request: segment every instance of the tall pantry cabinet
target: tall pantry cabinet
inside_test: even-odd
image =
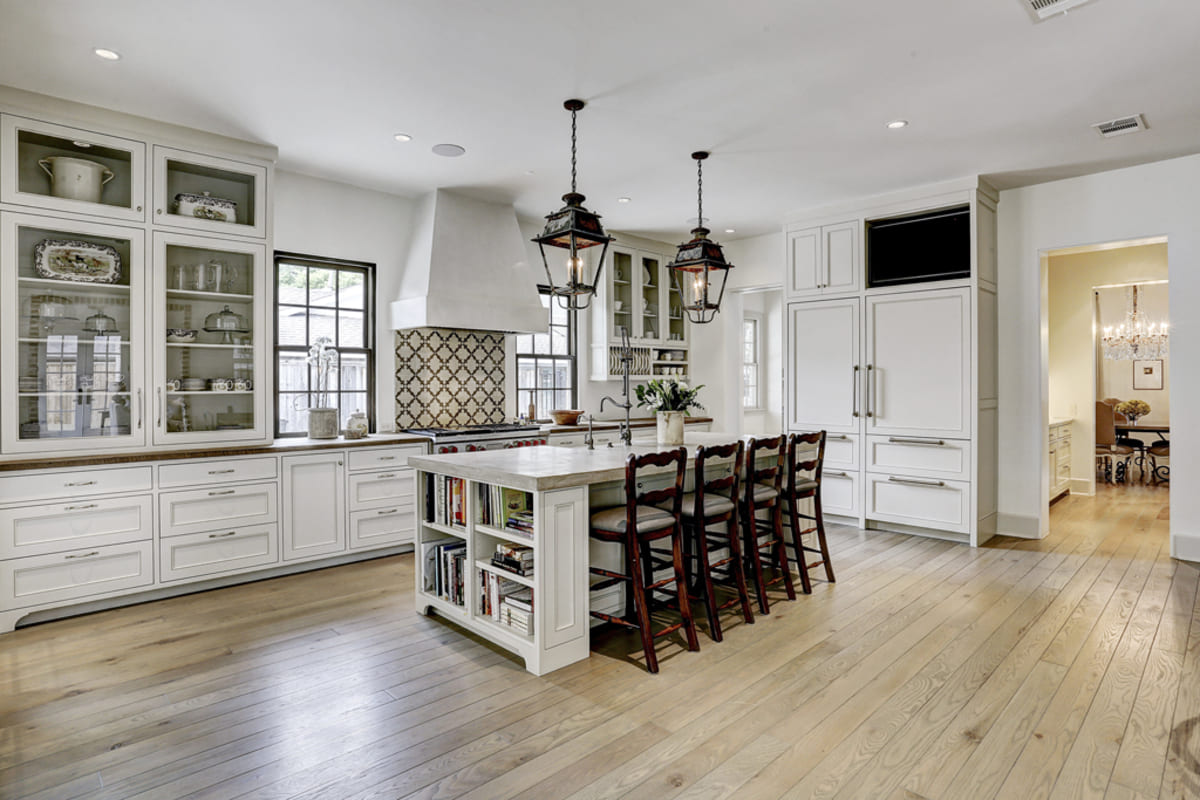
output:
[[[789,431],[827,430],[828,435],[823,487],[825,513],[853,518],[860,526],[910,532],[980,544],[992,536],[996,527],[996,434],[997,426],[995,190],[974,178],[908,196],[895,196],[798,220],[785,229],[787,276],[854,275],[853,279],[786,280],[786,425]],[[970,277],[883,287],[867,286],[863,232],[868,221],[964,205],[970,210]],[[821,247],[832,239],[837,247]]]

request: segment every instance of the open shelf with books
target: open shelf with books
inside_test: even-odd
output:
[[[578,488],[545,492],[532,492],[438,472],[418,471],[418,515],[416,595],[418,612],[438,614],[523,658],[529,671],[539,675],[588,656],[586,595],[577,596],[562,586],[586,585],[586,581],[557,581],[555,569],[586,573],[587,549],[566,535],[586,513],[586,491]],[[564,524],[564,512],[571,516],[571,525]]]

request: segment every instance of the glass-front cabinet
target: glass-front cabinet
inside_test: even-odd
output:
[[[144,221],[145,163],[146,145],[142,142],[3,113],[0,117],[0,201],[9,204],[137,222]]]
[[[606,339],[615,345],[621,342],[621,328],[625,328],[631,340],[638,342],[658,342],[663,330],[661,319],[664,279],[663,258],[650,252],[613,246],[610,250],[609,290],[605,299],[606,313],[609,321]]]
[[[0,398],[1,440],[6,452],[57,452],[93,446],[128,447],[146,445],[144,353],[145,330],[144,231],[138,229],[6,212],[0,215],[0,240],[3,244],[2,358],[4,377]]]
[[[265,393],[263,389],[265,337],[269,335],[266,307],[265,247],[261,244],[162,232],[154,233],[153,327],[150,335],[154,381],[154,442],[166,444],[261,439],[266,435]]]
[[[228,236],[247,236],[262,238],[266,236],[266,213],[267,170],[263,166],[160,146],[154,146],[154,224]]]

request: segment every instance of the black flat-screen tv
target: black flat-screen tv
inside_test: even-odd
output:
[[[866,226],[866,266],[868,287],[890,286],[970,277],[971,259],[969,206],[962,206],[925,213],[867,221]]]

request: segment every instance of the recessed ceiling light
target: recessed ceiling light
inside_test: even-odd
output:
[[[410,142],[412,140],[412,136],[406,133],[396,133],[393,137],[395,141],[402,143]]]
[[[723,231],[727,234],[732,234],[736,232],[736,230],[732,228],[728,228]]]
[[[907,127],[909,124],[908,120],[898,119],[887,123],[887,128],[892,129],[899,129]]]
[[[103,59],[112,61],[119,60],[121,57],[119,53],[110,49],[104,48],[95,48],[93,51],[95,55]]]
[[[433,146],[432,151],[435,154],[446,157],[458,157],[465,154],[465,148],[459,145],[450,143],[441,143]]]
[[[631,203],[631,198],[626,196],[621,197],[617,198],[617,203]]]

